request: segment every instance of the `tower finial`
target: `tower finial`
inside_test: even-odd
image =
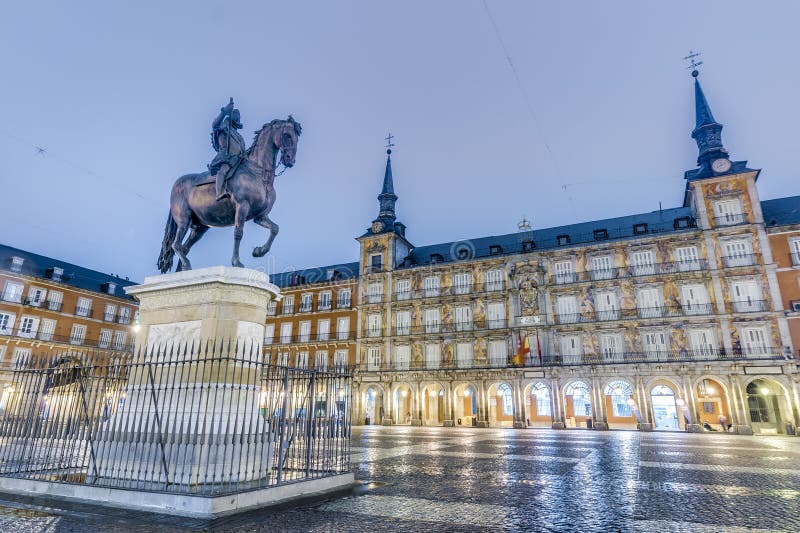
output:
[[[695,60],[702,54],[690,50],[688,55],[683,58],[690,63],[686,68],[693,69],[691,73],[692,77],[697,78],[699,74],[698,68],[704,63],[700,61]]]
[[[396,145],[391,141],[394,137],[391,133],[390,131],[385,139],[387,142],[385,148],[386,146],[387,151],[387,155],[391,155],[392,151],[391,148]]]

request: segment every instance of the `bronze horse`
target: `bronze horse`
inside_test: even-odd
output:
[[[214,178],[207,172],[184,175],[176,180],[171,190],[171,204],[160,255],[158,259],[158,268],[163,274],[171,269],[174,255],[179,256],[176,271],[192,269],[187,255],[191,248],[205,233],[210,227],[222,227],[235,226],[232,266],[244,267],[239,258],[239,248],[245,222],[251,220],[270,231],[269,237],[265,244],[253,250],[253,257],[262,257],[268,252],[279,230],[279,226],[268,218],[276,198],[274,183],[277,155],[281,151],[281,163],[288,168],[294,165],[301,125],[290,116],[287,120],[274,120],[266,124],[258,131],[244,159],[227,182],[226,189],[231,196],[217,202],[215,198]],[[188,239],[184,242],[187,230],[191,230]]]

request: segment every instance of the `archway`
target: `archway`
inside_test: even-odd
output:
[[[456,419],[456,425],[471,427],[477,425],[477,416],[478,400],[477,389],[471,384],[467,383],[457,386],[454,390],[453,400],[454,404],[454,412]]]
[[[490,426],[513,427],[513,415],[514,411],[513,390],[510,384],[504,382],[491,385],[488,390],[489,402],[489,410],[488,417]]]
[[[445,418],[445,392],[443,387],[437,383],[433,383],[424,387],[422,393],[422,421],[424,425],[442,425]]]
[[[364,425],[377,425],[381,424],[384,415],[383,410],[383,391],[378,387],[373,385],[368,387],[364,394]]]
[[[653,414],[654,430],[676,431],[684,428],[684,421],[680,406],[674,390],[669,385],[659,384],[652,387],[650,394],[651,398],[651,403]]]
[[[528,385],[525,391],[526,413],[526,421],[527,425],[535,427],[552,427],[552,406],[550,389],[544,382],[536,382],[538,383]]]
[[[710,378],[703,378],[695,385],[695,397],[699,414],[699,419],[698,423],[707,429],[722,431],[727,431],[731,421],[728,399],[726,391],[723,385],[717,380]]]
[[[786,434],[786,423],[791,422],[790,413],[786,400],[785,391],[781,385],[772,379],[762,378],[756,378],[746,386],[747,405],[753,431],[757,434]]]
[[[565,407],[566,423],[567,427],[583,427],[592,428],[592,408],[590,387],[584,381],[573,381],[566,386],[564,394],[565,398]]]
[[[394,393],[395,417],[395,424],[402,425],[410,425],[413,416],[412,403],[412,391],[409,385],[403,383],[396,387]]]
[[[607,384],[604,390],[604,399],[609,427],[611,429],[637,429],[637,423],[640,416],[637,403],[633,397],[634,393],[632,385],[624,380],[615,380]]]

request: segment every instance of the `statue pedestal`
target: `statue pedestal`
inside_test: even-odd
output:
[[[128,374],[119,410],[98,429],[95,458],[87,471],[88,480],[154,490],[171,485],[195,487],[198,492],[221,483],[256,482],[270,475],[274,435],[260,409],[262,350],[267,304],[281,295],[265,273],[227,266],[202,269],[148,277],[143,284],[126,288],[140,303],[136,340],[137,352],[126,369]]]

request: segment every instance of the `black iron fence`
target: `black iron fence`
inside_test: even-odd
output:
[[[88,355],[33,355],[25,368],[13,370],[11,387],[4,387],[0,404],[0,476],[114,488],[212,496],[233,493],[342,474],[350,471],[349,452],[352,376],[347,366],[324,370],[292,368],[274,365],[262,354],[260,343],[208,343],[199,345],[142,349],[113,360],[100,353]]]

